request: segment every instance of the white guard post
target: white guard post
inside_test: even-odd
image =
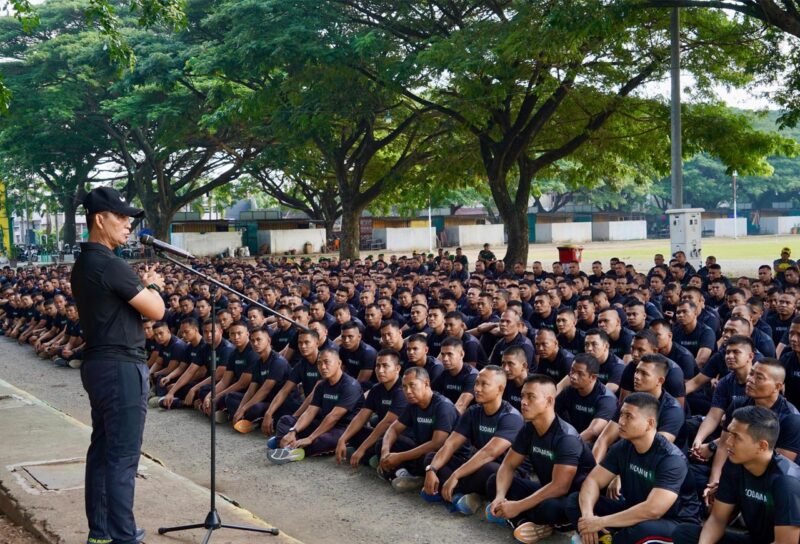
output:
[[[683,251],[688,261],[697,269],[703,266],[702,245],[702,226],[701,215],[704,209],[700,208],[684,208],[682,209],[671,209],[666,211],[670,219],[670,232],[671,254],[673,255],[678,251]]]

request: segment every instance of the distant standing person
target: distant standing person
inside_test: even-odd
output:
[[[135,477],[139,460],[147,406],[148,368],[145,362],[145,336],[142,319],[161,320],[166,312],[160,292],[165,281],[150,267],[141,279],[113,250],[126,242],[130,233],[130,218],[143,216],[143,210],[130,206],[116,189],[101,186],[88,193],[83,202],[89,230],[88,242],[81,244],[81,253],[72,270],[71,283],[86,341],[81,376],[83,385],[89,396],[93,429],[86,461],[85,505],[89,528],[88,544],[133,544],[143,541],[144,531],[136,527],[133,512]]]

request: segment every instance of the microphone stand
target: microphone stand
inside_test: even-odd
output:
[[[212,313],[210,353],[211,408],[210,423],[211,428],[210,437],[210,508],[203,523],[163,528],[158,528],[158,534],[162,535],[168,533],[196,529],[206,529],[207,533],[202,542],[208,544],[214,531],[223,528],[273,535],[279,535],[279,528],[261,528],[227,524],[223,523],[216,509],[216,422],[214,412],[216,408],[215,382],[216,368],[216,347],[213,345],[216,331],[216,296],[219,288],[237,295],[241,298],[279,318],[284,319],[302,330],[307,331],[306,327],[288,318],[266,306],[238,292],[234,289],[205,274],[200,272],[168,255],[162,250],[154,248],[157,255],[169,261],[186,271],[203,279],[211,284]]]

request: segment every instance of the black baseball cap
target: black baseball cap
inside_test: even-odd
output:
[[[87,215],[107,211],[135,218],[144,216],[144,210],[129,205],[119,191],[110,187],[99,187],[90,191],[83,200],[83,205],[86,211]]]

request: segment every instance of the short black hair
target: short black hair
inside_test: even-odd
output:
[[[640,392],[635,392],[627,395],[623,401],[623,404],[629,404],[647,413],[647,415],[656,419],[658,418],[659,402],[654,396],[648,393]]]
[[[778,418],[770,409],[759,406],[746,406],[736,409],[733,413],[732,418],[744,424],[748,425],[747,434],[756,441],[766,440],[770,450],[774,450],[780,431],[780,426]]]
[[[377,354],[376,358],[387,357],[391,357],[395,364],[401,364],[400,357],[399,353],[395,350],[386,348],[380,350]]]
[[[599,369],[600,363],[597,358],[590,354],[586,353],[581,353],[576,355],[572,364],[581,364],[585,366],[588,373],[595,376],[599,374]]]
[[[648,364],[652,364],[657,368],[659,372],[662,377],[666,377],[669,370],[669,366],[668,359],[664,355],[657,353],[653,353],[651,354],[647,354],[642,357],[639,364],[643,363]]]

